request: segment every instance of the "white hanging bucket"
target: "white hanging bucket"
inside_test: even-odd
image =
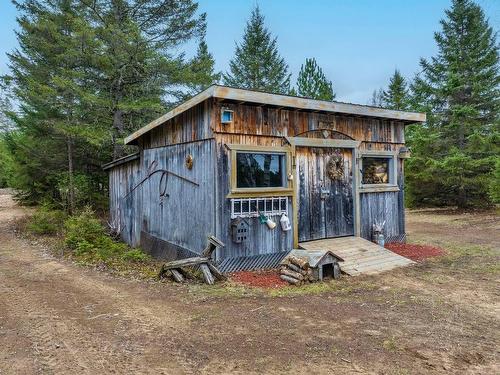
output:
[[[286,214],[282,214],[280,221],[280,224],[283,231],[289,231],[292,229],[290,221],[287,215]]]

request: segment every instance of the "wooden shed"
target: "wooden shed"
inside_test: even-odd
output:
[[[362,105],[316,100],[214,85],[127,137],[124,143],[138,146],[138,153],[109,163],[105,167],[109,172],[111,221],[123,240],[133,246],[140,246],[158,258],[175,259],[196,255],[204,249],[208,235],[214,235],[227,245],[215,252],[215,260],[223,271],[277,266],[287,253],[304,242],[329,238],[356,236],[371,240],[373,224],[382,224],[386,241],[403,241],[405,234],[404,205],[404,159],[409,155],[405,143],[405,125],[425,121],[425,114],[390,110]]]

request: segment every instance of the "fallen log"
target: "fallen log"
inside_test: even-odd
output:
[[[301,284],[301,280],[296,279],[292,277],[285,275],[280,275],[280,278],[285,281],[286,281],[291,284],[296,285],[298,285],[297,286]]]
[[[285,275],[300,280],[304,280],[304,274],[303,276],[300,272],[296,272],[290,269],[282,269],[281,271],[281,275]]]

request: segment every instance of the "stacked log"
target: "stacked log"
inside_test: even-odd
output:
[[[286,258],[286,260],[282,265],[280,271],[280,278],[290,284],[298,286],[307,283],[315,281],[313,277],[313,273],[306,258],[298,257],[291,255]]]

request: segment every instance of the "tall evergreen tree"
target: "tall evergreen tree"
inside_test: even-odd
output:
[[[122,156],[125,151],[123,145],[123,138],[141,124],[161,114],[170,103],[165,103],[163,98],[170,98],[175,101],[185,99],[185,93],[183,89],[192,78],[190,66],[179,49],[182,44],[197,37],[203,36],[206,28],[205,13],[197,17],[198,4],[191,0],[104,0],[80,1],[86,5],[86,20],[94,26],[97,37],[102,46],[101,53],[93,60],[92,65],[96,74],[93,78],[96,90],[101,94],[101,112],[104,117],[101,121],[108,121],[112,116],[111,137],[114,157]]]
[[[213,84],[218,83],[221,77],[221,73],[215,71],[215,61],[212,54],[209,52],[208,47],[205,41],[201,40],[198,46],[197,53],[190,62],[190,67],[192,74],[189,85],[190,90],[189,94],[195,94],[203,90]]]
[[[409,94],[407,82],[400,72],[396,69],[392,77],[390,78],[389,85],[386,91],[383,91],[382,96],[382,100],[383,106],[389,109],[398,110],[405,110],[408,108]]]
[[[250,20],[247,22],[242,43],[236,45],[235,57],[229,62],[230,71],[223,75],[223,80],[226,85],[242,88],[259,90],[285,94],[289,93],[290,87],[290,78],[291,74],[288,73],[288,66],[285,61],[279,54],[277,46],[277,38],[272,38],[270,31],[265,26],[264,21],[264,17],[260,11],[259,7],[255,7],[252,12]]]
[[[98,128],[90,129],[84,111],[90,104],[91,95],[84,95],[84,72],[82,68],[86,54],[93,55],[95,45],[92,34],[87,25],[81,22],[78,16],[81,7],[73,0],[54,0],[50,2],[33,0],[16,3],[21,13],[19,20],[20,30],[18,34],[20,49],[9,55],[12,75],[4,78],[6,82],[13,85],[13,90],[20,103],[21,114],[14,118],[20,134],[7,137],[7,143],[17,166],[17,182],[16,187],[29,193],[27,199],[37,201],[44,195],[52,197],[58,193],[59,184],[64,180],[65,201],[70,212],[75,206],[75,196],[74,175],[77,163],[85,164],[88,160],[88,149],[84,147],[81,141],[83,134],[98,134]]]
[[[332,82],[327,79],[322,69],[317,64],[315,58],[306,58],[305,64],[302,65],[297,80],[297,92],[299,96],[301,96],[316,99],[332,101],[335,98],[335,94],[333,90]]]
[[[435,39],[438,46],[438,54],[430,60],[421,59],[422,74],[412,84],[413,98],[415,109],[428,112],[427,125],[410,129],[408,138],[413,151],[413,158],[409,160],[407,178],[409,195],[414,204],[455,204],[461,207],[482,204],[489,204],[492,195],[488,193],[488,188],[492,186],[493,171],[499,157],[500,94],[499,53],[496,35],[486,19],[482,9],[471,0],[453,0],[451,9],[446,11],[446,18],[441,21],[442,31],[435,33]]]
[[[92,0],[25,0],[15,2],[20,12],[18,37],[20,48],[9,55],[11,74],[2,80],[11,86],[20,103],[20,113],[15,119],[17,131],[7,137],[6,144],[16,166],[13,181],[28,200],[35,202],[48,199],[57,202],[66,202],[69,208],[104,198],[105,175],[100,168],[101,163],[123,154],[123,137],[163,111],[168,104],[163,98],[181,98],[192,77],[190,64],[179,50],[181,43],[203,35],[205,27],[205,15],[197,16],[197,4],[190,0]]]

